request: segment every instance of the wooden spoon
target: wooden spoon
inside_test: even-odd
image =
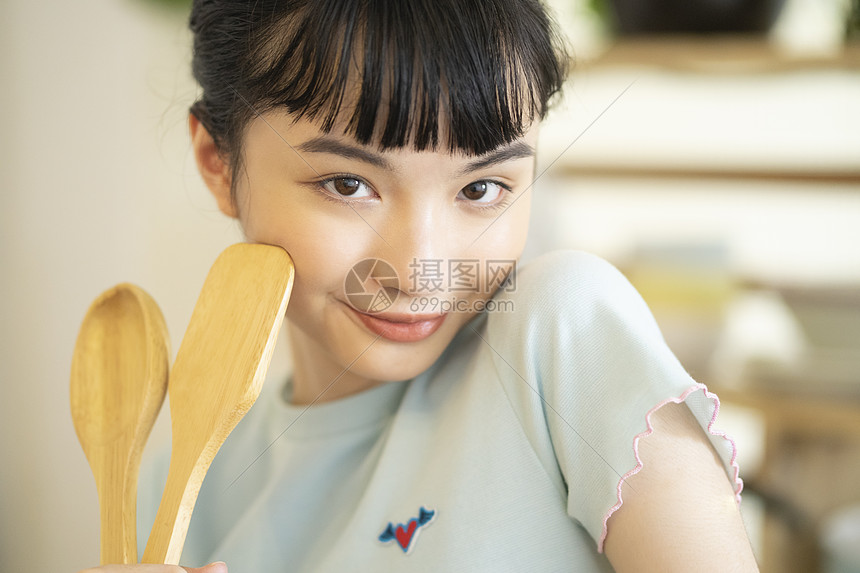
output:
[[[75,429],[96,481],[100,510],[101,545],[100,556],[102,564],[115,563],[124,564],[137,563],[136,522],[137,480],[142,451],[164,399],[167,388],[169,361],[169,339],[162,313],[154,300],[136,285],[122,283],[104,292],[93,302],[84,318],[75,346],[72,362],[70,394],[71,412]]]
[[[286,251],[280,248],[261,244],[237,244],[226,249],[214,263],[204,283],[171,373],[168,391],[172,423],[172,447],[170,465],[164,492],[143,557],[142,563],[178,564],[192,513],[202,481],[215,455],[228,435],[253,404],[260,393],[292,287],[294,273],[292,261]]]

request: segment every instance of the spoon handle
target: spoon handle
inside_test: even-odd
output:
[[[99,484],[98,491],[100,515],[100,564],[137,564],[136,514],[136,485],[137,469],[131,467],[132,473],[127,478],[135,477],[134,483],[125,483],[120,492],[109,479],[104,481],[105,487]],[[116,452],[113,460],[121,460],[124,452]]]

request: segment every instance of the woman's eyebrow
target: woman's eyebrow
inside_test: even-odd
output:
[[[395,167],[382,155],[361,147],[344,142],[327,135],[320,135],[300,144],[295,148],[299,151],[313,153],[328,153],[351,159],[355,159],[385,170],[396,171]],[[466,175],[474,171],[516,159],[532,157],[536,154],[534,148],[522,141],[516,141],[481,156],[466,164],[459,172],[458,176]]]
[[[358,146],[354,146],[325,135],[321,135],[297,145],[297,150],[305,152],[316,153],[328,153],[351,159],[355,159],[386,170],[394,170],[393,166],[381,155]]]
[[[531,146],[522,141],[516,141],[508,145],[496,149],[470,162],[460,171],[459,175],[465,175],[471,172],[501,163],[516,159],[531,157],[535,156],[535,149]]]

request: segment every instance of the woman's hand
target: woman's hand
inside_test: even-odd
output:
[[[78,573],[229,573],[226,564],[222,562],[217,562],[198,568],[183,567],[175,565],[162,565],[150,564],[128,565],[107,565],[99,567],[86,569]]]

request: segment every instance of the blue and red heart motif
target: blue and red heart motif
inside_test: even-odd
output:
[[[409,553],[416,540],[420,529],[432,522],[436,514],[436,510],[427,510],[422,506],[419,511],[419,517],[410,519],[405,525],[400,523],[396,526],[390,521],[383,533],[379,536],[379,540],[383,542],[396,541],[401,548],[405,553]]]

